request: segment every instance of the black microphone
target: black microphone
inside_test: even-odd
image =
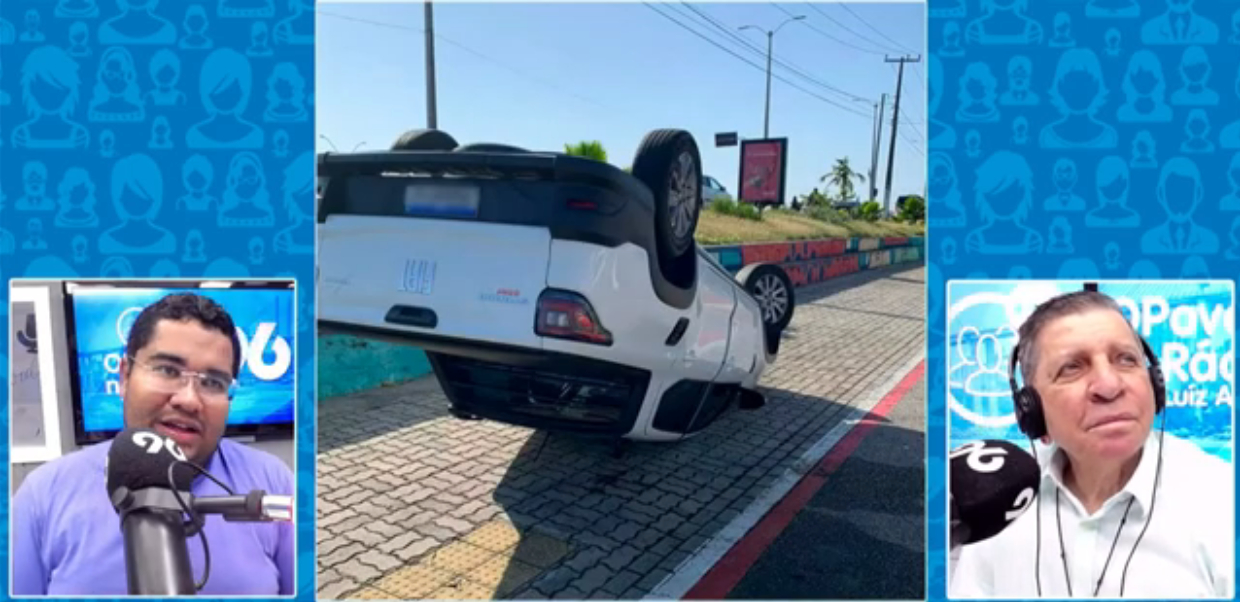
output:
[[[1003,440],[984,440],[970,442],[950,452],[950,476],[951,544],[953,548],[986,540],[998,534],[1027,509],[1036,498],[1040,485],[1041,475],[1036,459],[1018,446]]]
[[[172,470],[173,482],[168,481],[170,467],[187,459],[175,442],[150,429],[124,429],[114,438],[107,459],[106,478],[109,497],[120,517],[125,549],[126,575],[131,595],[158,596],[192,595],[197,592],[189,559],[183,507],[172,490],[183,491],[182,501],[186,500],[196,473],[184,465]]]

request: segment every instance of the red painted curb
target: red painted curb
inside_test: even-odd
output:
[[[894,407],[924,375],[926,360],[922,360],[861,420],[838,442],[814,468],[810,471],[739,541],[683,596],[687,600],[722,600],[737,585],[754,564],[824,485],[828,479],[859,446],[868,433],[882,422]]]

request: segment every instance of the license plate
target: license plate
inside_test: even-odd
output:
[[[405,262],[399,290],[422,295],[430,295],[433,291],[437,267],[436,262],[428,260],[411,260]]]
[[[414,184],[405,188],[404,205],[405,214],[438,217],[473,218],[477,216],[481,189],[475,186],[461,185],[442,185]]]

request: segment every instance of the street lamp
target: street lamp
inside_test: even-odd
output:
[[[788,18],[773,30],[765,30],[759,27],[752,25],[747,25],[741,26],[738,30],[754,29],[766,33],[768,40],[766,90],[766,101],[764,123],[764,138],[769,138],[770,95],[771,90],[772,62],[773,36],[785,25],[791,22],[805,19],[805,15],[799,15]]]

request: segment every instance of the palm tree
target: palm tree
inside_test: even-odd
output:
[[[837,160],[831,172],[820,177],[820,182],[825,182],[830,186],[837,186],[840,191],[839,199],[843,201],[851,200],[855,197],[853,179],[855,178],[862,182],[865,182],[865,176],[859,172],[855,172],[850,166],[848,156]]]
[[[565,154],[593,159],[602,162],[607,162],[607,153],[600,141],[584,141],[574,144],[565,144]]]

